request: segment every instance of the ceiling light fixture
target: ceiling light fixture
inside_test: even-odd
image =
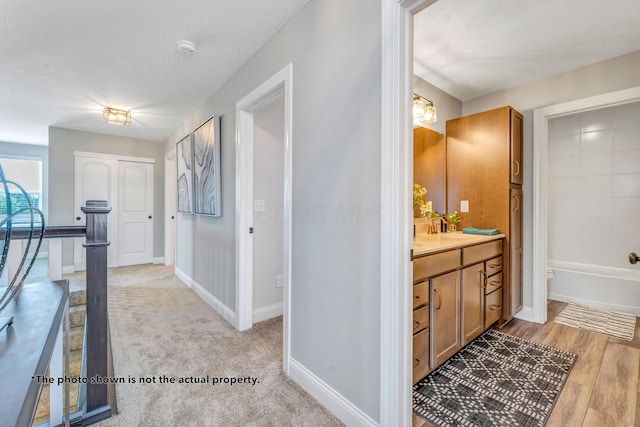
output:
[[[422,127],[427,127],[424,125],[437,122],[437,112],[433,102],[418,95],[414,93],[413,98],[413,124],[414,128],[421,126]]]
[[[178,51],[182,53],[187,55],[191,55],[195,54],[197,48],[196,44],[190,41],[186,40],[179,40],[177,46],[178,44]]]
[[[121,110],[109,107],[105,107],[103,111],[103,121],[113,124],[123,125],[127,125],[131,123],[131,116],[130,111]]]

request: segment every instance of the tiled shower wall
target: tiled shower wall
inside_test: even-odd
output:
[[[631,252],[640,253],[640,101],[636,103],[585,112],[551,120],[549,124],[549,157],[548,169],[549,183],[548,238],[548,256],[550,260],[623,268],[630,268],[627,255]]]

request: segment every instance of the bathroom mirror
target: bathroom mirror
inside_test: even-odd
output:
[[[433,210],[441,214],[445,212],[446,201],[445,200],[445,181],[446,173],[445,169],[446,161],[446,148],[445,135],[427,128],[422,127],[418,127],[413,130],[414,138],[414,167],[413,172],[414,182],[427,189],[426,199],[432,201]],[[414,208],[414,217],[419,216],[419,212]]]

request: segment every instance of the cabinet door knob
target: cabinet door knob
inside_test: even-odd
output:
[[[81,220],[81,217],[79,216],[78,215],[75,219],[79,221]]]
[[[482,278],[482,287],[483,289],[486,288],[487,284],[488,276],[486,272],[487,271],[481,270],[480,271]]]
[[[491,264],[488,266],[494,269],[500,269],[502,267],[501,264]]]
[[[439,310],[441,307],[441,296],[440,292],[436,289],[434,287],[434,291],[438,296],[438,303],[436,307],[433,307],[437,310]]]
[[[490,304],[489,309],[493,311],[498,310],[499,310],[503,307],[500,305],[491,305]]]
[[[629,254],[629,261],[631,264],[635,264],[638,262],[639,258],[637,254],[632,252],[632,253]]]
[[[517,160],[515,160],[514,163],[516,167],[516,171],[514,172],[514,176],[519,175],[520,171],[520,162]]]

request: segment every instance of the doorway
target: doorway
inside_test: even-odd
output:
[[[237,136],[236,155],[236,238],[237,242],[236,263],[236,327],[241,331],[252,327],[254,319],[254,248],[257,242],[261,246],[260,238],[256,241],[254,231],[259,225],[256,221],[267,209],[266,199],[254,199],[255,188],[256,171],[255,118],[257,112],[278,100],[283,103],[282,132],[282,161],[277,168],[282,192],[275,197],[281,200],[281,213],[276,214],[282,221],[281,235],[282,255],[281,274],[275,269],[275,284],[272,271],[266,279],[267,287],[272,289],[282,282],[283,348],[283,370],[289,375],[290,351],[290,309],[289,305],[291,288],[291,231],[292,227],[291,206],[292,180],[292,85],[293,65],[289,64],[236,103],[236,132]],[[274,303],[261,314],[269,316],[276,312],[278,303]],[[257,217],[253,214],[256,210],[261,213]],[[274,188],[279,184],[271,184],[270,188]],[[272,108],[279,109],[275,103]]]
[[[283,252],[284,220],[283,216],[284,196],[284,97],[280,96],[269,104],[262,107],[254,113],[254,169],[253,188],[254,197],[253,210],[253,258],[254,262],[253,275],[253,324],[258,322],[282,315],[283,287]]]
[[[174,265],[176,248],[175,247],[176,225],[175,217],[176,215],[176,191],[177,173],[175,160],[176,156],[176,150],[172,149],[165,157],[165,247],[164,251],[165,255],[165,265]]]
[[[549,199],[552,194],[549,182],[550,176],[554,174],[550,169],[549,161],[550,155],[549,143],[551,130],[553,137],[552,121],[572,115],[583,114],[607,107],[620,106],[640,100],[640,87],[628,89],[538,109],[534,111],[534,172],[533,259],[533,322],[544,323],[547,319],[547,300],[548,294],[546,273],[550,256],[547,245],[547,240],[552,227],[547,216],[550,212]],[[613,184],[613,169],[612,172],[611,185],[606,184],[613,191],[618,191]],[[589,264],[573,262],[569,264],[580,264],[585,268]],[[563,249],[557,246],[555,253]],[[567,263],[561,265],[566,271]],[[634,181],[626,181],[624,176],[621,183]],[[624,185],[618,190],[624,192]],[[595,179],[587,177],[587,182]],[[604,187],[600,185],[600,190],[605,191]],[[607,226],[607,232],[613,231]],[[591,190],[599,191],[597,187]],[[602,159],[602,152],[598,157]],[[601,181],[603,178],[595,178]],[[623,196],[622,192],[617,195]]]

